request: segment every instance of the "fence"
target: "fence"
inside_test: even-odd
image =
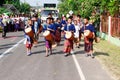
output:
[[[108,35],[108,17],[106,16],[102,16],[101,19],[101,29],[103,33],[107,33]]]
[[[110,17],[106,16],[102,16],[101,19],[101,30],[102,32],[114,37],[120,37],[120,18],[112,17],[108,16]]]
[[[120,18],[116,18],[112,17],[111,20],[111,35],[116,37],[120,37]]]

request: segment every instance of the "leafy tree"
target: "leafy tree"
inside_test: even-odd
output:
[[[13,4],[19,11],[20,4],[20,0],[5,0],[5,4]]]
[[[20,8],[20,12],[25,13],[29,13],[30,11],[30,5],[27,3],[21,3]]]
[[[58,7],[62,13],[60,14],[64,13],[65,14],[69,12],[71,10],[73,10],[75,14],[79,14],[78,13],[82,15],[83,17],[87,16],[91,16],[91,13],[95,11],[100,12],[100,14],[106,13],[110,13],[111,16],[112,14],[112,16],[116,14],[118,14],[120,2],[120,0],[60,0],[61,2]]]
[[[4,8],[0,8],[0,14],[2,14],[8,12],[8,10]]]
[[[22,13],[29,13],[30,11],[30,5],[27,3],[21,3],[20,5],[20,0],[4,0],[4,3],[2,4],[13,4],[16,8],[18,10]]]

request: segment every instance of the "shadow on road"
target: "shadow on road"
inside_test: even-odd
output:
[[[60,54],[64,54],[63,51],[59,51],[57,52],[53,52],[52,55]]]
[[[46,50],[39,50],[41,51],[32,52],[32,54],[45,54],[46,52]],[[57,49],[53,49],[52,51],[56,50]]]
[[[11,47],[16,43],[12,43],[10,44],[0,45],[0,51],[2,49],[6,49]]]
[[[32,54],[38,54],[45,53],[47,51],[44,50],[40,51],[32,52]]]
[[[86,52],[83,50],[78,51],[74,52],[75,55],[80,54],[84,54]]]

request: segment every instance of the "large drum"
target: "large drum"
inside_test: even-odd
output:
[[[74,40],[74,36],[72,32],[68,31],[67,30],[65,35],[66,39],[70,40]]]
[[[25,29],[25,33],[32,38],[34,37],[34,34],[31,27],[29,27]]]
[[[43,34],[43,35],[46,39],[47,40],[52,42],[52,48],[55,48],[57,45],[54,40],[52,34],[51,36],[50,31],[46,30]]]
[[[89,30],[85,30],[84,32],[84,36],[88,38],[93,38],[93,33]]]
[[[43,36],[47,39],[45,40],[53,41],[53,38],[51,34],[50,35],[50,31],[46,30],[43,34]]]
[[[56,30],[55,36],[55,40],[56,42],[60,42],[61,40],[61,32],[58,30]]]

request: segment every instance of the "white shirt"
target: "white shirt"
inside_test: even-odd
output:
[[[38,22],[35,21],[34,24],[35,33],[37,33],[38,29]]]
[[[74,35],[75,38],[79,38],[79,34],[80,26],[76,25],[74,25],[75,27],[76,32],[75,30]]]

